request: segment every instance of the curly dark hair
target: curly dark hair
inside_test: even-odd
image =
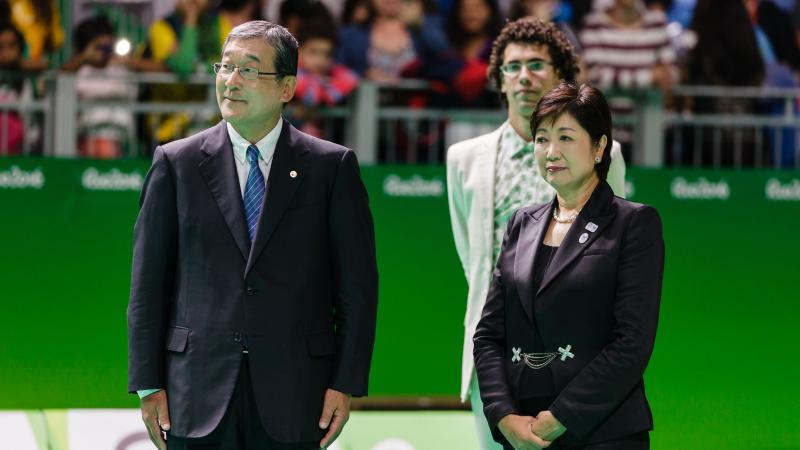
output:
[[[503,76],[500,67],[503,63],[503,58],[506,47],[511,43],[526,44],[539,44],[547,47],[555,70],[558,77],[568,82],[575,82],[579,69],[577,57],[573,47],[565,36],[554,23],[544,22],[534,17],[525,17],[506,24],[493,44],[487,75],[489,81],[499,94],[502,103],[507,107],[507,99],[501,91]]]

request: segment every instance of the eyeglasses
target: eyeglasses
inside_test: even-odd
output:
[[[545,71],[547,65],[552,65],[551,62],[540,59],[534,59],[524,63],[518,62],[513,62],[500,66],[500,70],[506,75],[512,76],[517,75],[521,72],[523,66],[527,67],[528,71],[532,73],[541,73]]]
[[[236,69],[242,78],[253,81],[256,80],[261,76],[274,75],[277,77],[284,75],[279,72],[260,72],[258,69],[250,67],[243,67],[225,63],[213,63],[213,69],[216,74],[224,78],[227,78],[231,76]]]

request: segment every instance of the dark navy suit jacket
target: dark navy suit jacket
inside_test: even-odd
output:
[[[139,215],[135,224],[131,293],[128,311],[129,355],[129,391],[166,387],[173,435],[196,438],[210,433],[221,420],[236,383],[245,344],[247,348],[255,400],[265,431],[281,443],[319,440],[324,432],[317,427],[327,387],[356,396],[366,395],[374,337],[377,302],[377,274],[372,217],[353,151],[306,135],[285,122],[275,150],[255,242],[250,245],[232,148],[224,121],[196,135],[158,147],[141,194]]]

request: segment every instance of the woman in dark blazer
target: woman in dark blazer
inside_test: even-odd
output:
[[[605,180],[610,161],[611,114],[602,92],[591,87],[563,83],[542,98],[531,120],[537,162],[543,177],[557,192],[551,203],[519,209],[510,220],[483,313],[474,337],[474,356],[484,410],[496,440],[509,449],[563,448],[636,450],[649,448],[649,433],[654,423],[644,391],[643,375],[653,348],[657,325],[663,270],[664,248],[660,218],[654,208],[615,197]]]

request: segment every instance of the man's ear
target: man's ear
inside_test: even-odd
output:
[[[282,85],[281,98],[280,98],[282,102],[287,103],[291,101],[294,96],[297,84],[297,76],[284,76],[281,81]]]

